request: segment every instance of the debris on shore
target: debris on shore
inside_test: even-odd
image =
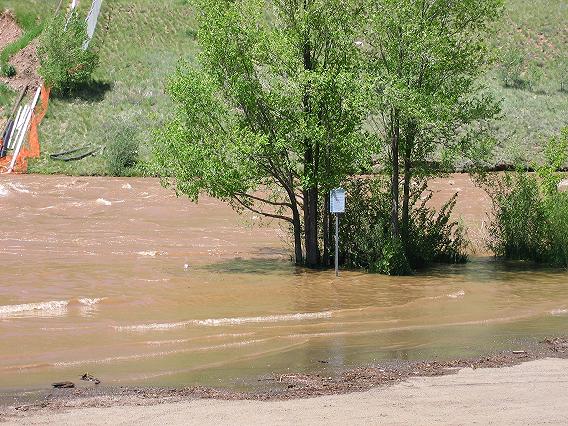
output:
[[[52,384],[53,388],[60,389],[62,389],[75,388],[75,384],[72,382],[68,381],[65,381],[61,382],[57,382]]]
[[[86,373],[81,376],[81,380],[85,381],[89,381],[94,383],[96,385],[100,384],[102,382],[97,378],[88,373]]]

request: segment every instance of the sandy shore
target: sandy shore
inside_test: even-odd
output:
[[[39,412],[11,420],[7,424],[135,424],[139,425],[152,424],[182,425],[189,424],[211,425],[224,424],[404,424],[470,424],[474,423],[491,424],[568,424],[568,359],[542,359],[514,366],[496,369],[463,369],[453,375],[414,378],[390,387],[378,388],[365,392],[286,401],[242,401],[198,400],[149,406],[118,406],[106,408],[74,408],[59,412]]]

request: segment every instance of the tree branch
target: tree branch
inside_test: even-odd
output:
[[[267,213],[256,209],[244,202],[237,196],[236,195],[232,198],[235,200],[243,207],[248,210],[266,217],[275,218],[275,219],[284,220],[290,223],[293,223],[293,219],[289,217],[282,215]]]

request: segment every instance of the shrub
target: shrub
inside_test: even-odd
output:
[[[137,164],[138,160],[138,154],[139,144],[137,132],[135,128],[124,124],[113,124],[105,133],[104,139],[105,145],[105,157],[107,166],[107,170],[110,175],[121,176],[128,174],[128,170]]]
[[[380,178],[375,179],[357,178],[345,184],[349,195],[349,208],[342,217],[340,231],[340,258],[347,267],[366,269],[370,271],[390,275],[407,275],[416,269],[427,267],[435,263],[462,263],[468,259],[465,253],[466,243],[462,229],[449,219],[456,200],[455,195],[439,212],[426,206],[431,196],[421,199],[420,195],[424,193],[425,186],[419,187],[413,198],[410,224],[410,228],[403,239],[395,240],[391,237],[390,224],[390,193],[385,189],[389,186]]]
[[[495,208],[495,220],[491,227],[491,238],[489,242],[490,249],[498,256],[516,260],[524,260],[545,261],[546,254],[546,214],[536,178],[524,172],[520,171],[512,175],[507,173],[502,187],[506,189],[494,198]]]
[[[43,32],[38,49],[38,54],[40,61],[39,73],[45,82],[49,86],[57,93],[70,93],[92,82],[92,75],[99,63],[99,55],[90,48],[84,50],[83,45],[87,37],[85,20],[76,11],[69,16],[68,22],[64,14],[56,15]]]
[[[522,52],[517,48],[512,47],[506,49],[503,54],[498,68],[500,77],[504,86],[506,87],[521,88],[525,87],[526,83],[522,76],[525,63],[525,58]]]
[[[0,75],[3,77],[8,77],[8,78],[12,77],[16,75],[16,70],[13,65],[12,65],[8,63],[0,63]]]
[[[493,200],[495,215],[491,228],[492,237],[489,242],[489,246],[496,255],[509,259],[533,261],[557,266],[568,267],[568,194],[558,192],[557,185],[563,176],[556,171],[566,160],[568,153],[568,129],[564,129],[560,137],[551,139],[546,150],[547,163],[537,169],[538,173],[534,175],[522,170],[513,173],[486,184],[499,189],[489,192]]]

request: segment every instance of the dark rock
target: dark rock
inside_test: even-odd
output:
[[[61,389],[68,388],[74,388],[75,386],[76,385],[72,382],[66,381],[62,382],[53,383],[52,386],[55,388]]]
[[[96,386],[102,382],[97,378],[93,376],[88,373],[86,373],[81,376],[81,380],[86,381],[90,381],[95,383]]]

